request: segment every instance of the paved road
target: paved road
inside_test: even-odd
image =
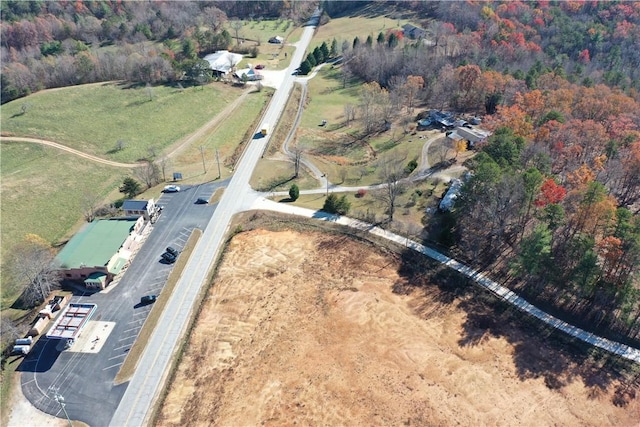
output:
[[[210,221],[185,268],[177,287],[180,291],[173,294],[168,301],[166,310],[149,341],[138,365],[146,368],[136,370],[109,425],[117,427],[146,425],[149,421],[149,411],[157,401],[161,388],[165,384],[172,360],[180,343],[186,336],[186,330],[189,320],[192,315],[203,287],[209,280],[215,261],[218,257],[232,217],[236,213],[249,207],[253,199],[245,197],[249,192],[249,180],[258,161],[263,153],[270,136],[263,137],[256,135],[246,147],[228,187],[220,200],[219,205]],[[306,26],[281,87],[275,93],[263,118],[263,123],[276,124],[283,110],[294,82],[293,72],[299,65],[315,30],[315,26]]]
[[[114,386],[113,381],[129,350],[135,341],[152,306],[141,307],[137,304],[143,294],[160,294],[174,265],[160,263],[160,256],[166,246],[171,245],[181,249],[194,228],[205,228],[215,209],[215,205],[195,205],[194,201],[199,197],[210,197],[217,187],[226,186],[226,181],[217,181],[185,188],[180,193],[164,194],[158,203],[166,208],[136,256],[135,260],[118,280],[104,292],[89,294],[81,291],[73,297],[72,302],[95,303],[98,307],[92,320],[114,323],[113,329],[106,339],[99,353],[83,353],[59,350],[59,340],[49,340],[43,336],[29,355],[20,365],[22,389],[24,394],[34,406],[46,413],[62,417],[60,405],[54,399],[55,391],[65,397],[67,411],[71,419],[79,420],[94,426],[103,426],[108,424],[124,393],[126,385]]]
[[[521,310],[539,319],[545,323],[565,333],[591,345],[598,347],[628,360],[640,363],[640,350],[620,343],[603,338],[569,324],[539,309],[507,288],[491,280],[479,272],[435,250],[411,240],[406,237],[398,235],[368,223],[346,217],[294,206],[287,204],[274,202],[263,197],[259,197],[253,202],[252,209],[261,210],[270,210],[298,215],[310,218],[334,222],[374,234],[402,245],[421,253],[457,271],[474,280],[477,284],[490,291],[500,298]]]

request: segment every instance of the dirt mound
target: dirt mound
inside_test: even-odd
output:
[[[613,384],[596,394],[577,377],[560,387],[550,387],[542,377],[521,379],[514,364],[514,347],[504,339],[488,336],[471,345],[459,345],[466,314],[455,302],[444,306],[433,297],[437,289],[414,290],[410,295],[396,295],[390,290],[399,280],[398,263],[367,245],[343,237],[313,233],[254,231],[235,236],[209,293],[159,417],[159,425],[447,425],[632,425],[638,420],[639,401],[633,400],[623,408],[613,405]]]

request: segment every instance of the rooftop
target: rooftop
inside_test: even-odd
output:
[[[244,57],[240,54],[232,53],[225,50],[221,50],[211,54],[206,55],[203,59],[209,62],[211,69],[220,72],[226,73],[230,71],[232,67],[238,64]]]
[[[86,267],[107,266],[109,261],[118,251],[128,236],[133,226],[135,225],[136,219],[122,219],[97,220],[90,223],[74,236],[57,255],[56,259],[61,267],[66,269]]]
[[[125,210],[135,210],[137,211],[146,210],[149,202],[146,200],[126,200],[123,202],[122,209]]]

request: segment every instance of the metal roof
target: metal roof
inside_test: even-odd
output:
[[[148,201],[146,200],[126,200],[123,202],[122,209],[125,210],[134,210],[138,211],[145,210],[147,209]]]
[[[51,339],[73,339],[77,338],[90,319],[97,307],[97,304],[90,304],[70,303],[58,317],[45,336]]]
[[[82,230],[72,237],[71,239],[57,255],[56,260],[61,267],[65,269],[87,267],[106,266],[111,258],[116,254],[130,233],[137,219],[126,218],[124,219],[96,220],[89,224]]]

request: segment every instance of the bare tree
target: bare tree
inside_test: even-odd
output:
[[[118,141],[117,139],[114,149],[116,152],[123,150],[126,146],[126,144],[124,140],[120,139]]]
[[[388,222],[393,221],[393,217],[395,212],[397,199],[404,191],[404,186],[400,179],[405,178],[405,172],[404,163],[407,156],[401,157],[396,155],[382,158],[378,163],[377,170],[384,187],[375,193],[375,198],[384,204],[386,208],[387,218]]]
[[[345,104],[344,107],[344,112],[346,125],[350,127],[352,121],[355,120],[356,116],[356,108],[354,105],[350,104]]]
[[[297,147],[292,151],[290,153],[290,157],[294,164],[294,174],[295,178],[298,178],[300,169],[301,159],[303,151],[301,148]]]
[[[145,89],[146,94],[148,97],[150,102],[151,100],[152,102],[154,95],[154,91],[150,83],[147,83]]]
[[[451,148],[449,142],[449,138],[444,138],[440,140],[435,142],[436,148],[435,152],[436,152],[438,162],[443,162],[447,160],[448,154]]]
[[[241,28],[242,30],[243,25],[242,21],[241,21],[236,18],[231,21],[230,27],[235,31],[236,44],[240,44],[239,37],[239,32]]]
[[[170,165],[171,165],[171,161],[169,157],[168,156],[164,156],[157,162],[160,168],[162,175],[162,180],[166,182],[166,172]]]
[[[158,183],[159,183],[159,169],[157,165],[153,162],[147,160],[143,165],[134,169],[134,175],[141,181],[146,185],[146,188],[150,188]]]
[[[87,222],[91,222],[95,219],[97,210],[99,206],[100,198],[98,195],[90,193],[85,193],[83,196],[81,201],[85,219]]]
[[[54,263],[54,254],[52,249],[46,241],[37,235],[30,234],[25,237],[24,241],[17,245],[8,257],[9,270],[13,278],[26,287],[21,298],[23,303],[28,306],[34,306],[44,301],[55,287],[58,283],[59,275],[57,267]]]
[[[14,322],[7,316],[3,315],[0,319],[0,336],[1,338],[0,349],[4,349],[10,346],[16,339],[20,337],[20,333]]]

